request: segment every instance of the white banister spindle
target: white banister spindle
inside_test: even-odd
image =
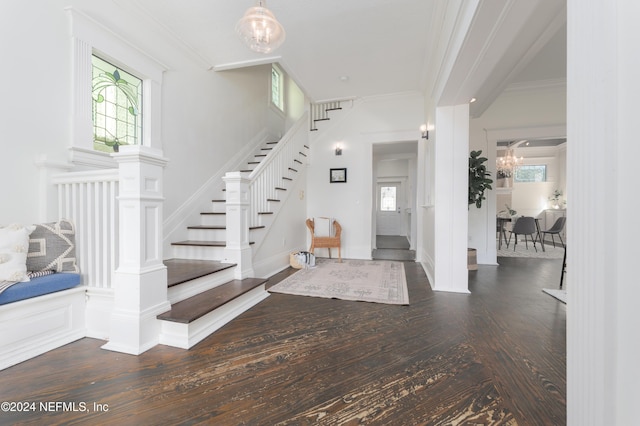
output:
[[[117,251],[117,217],[118,169],[84,172],[72,172],[54,176],[54,182],[58,188],[58,211],[59,217],[69,219],[74,223],[76,230],[76,255],[84,284],[90,287],[111,288],[112,276],[113,272],[117,266],[115,262]]]

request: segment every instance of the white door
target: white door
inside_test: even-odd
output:
[[[387,182],[383,183],[378,183],[377,200],[377,208],[376,235],[401,235],[402,225],[402,221],[401,206],[403,205],[402,192],[402,186],[401,182]]]

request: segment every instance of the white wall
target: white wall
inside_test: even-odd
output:
[[[55,1],[22,2],[12,1],[3,3],[0,19],[0,36],[2,40],[2,65],[0,69],[0,80],[8,83],[0,85],[0,95],[3,101],[0,106],[0,144],[2,151],[0,158],[1,203],[0,214],[0,223],[20,222],[29,223],[56,218],[43,218],[39,215],[38,170],[34,163],[37,158],[45,157],[52,161],[64,161],[70,136],[71,82],[70,40],[68,34],[69,20],[61,8],[69,2]]]
[[[352,109],[344,109],[333,115],[331,121],[320,123],[319,131],[314,133],[311,139],[311,153],[307,184],[307,213],[309,217],[322,216],[335,217],[343,227],[342,241],[343,257],[365,259],[370,259],[372,247],[371,239],[373,198],[373,170],[372,143],[418,140],[419,135],[417,129],[422,121],[423,99],[421,95],[410,93],[368,98],[356,101]],[[347,168],[347,183],[329,183],[329,168]],[[334,148],[338,141],[343,147],[341,156],[334,156]]]
[[[3,185],[0,223],[15,222],[32,222],[55,219],[55,213],[41,211],[38,191],[39,171],[34,162],[40,158],[59,167],[68,162],[68,148],[71,144],[72,49],[69,15],[63,8],[71,6],[109,28],[115,34],[165,66],[162,89],[162,148],[169,161],[164,173],[165,218],[170,215],[214,173],[247,143],[266,128],[273,132],[284,133],[284,119],[278,128],[269,129],[267,113],[270,75],[268,65],[224,72],[208,71],[208,65],[150,20],[114,3],[91,0],[37,0],[29,2],[7,2],[0,17],[0,34],[5,41],[2,45],[3,65],[0,69],[0,79],[11,84],[2,85],[0,93],[5,100],[0,107],[3,153],[0,157],[0,179],[12,185]],[[300,114],[299,104],[295,113]]]

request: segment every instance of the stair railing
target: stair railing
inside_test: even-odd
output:
[[[303,166],[294,160],[304,158],[299,153],[304,152],[308,137],[307,130],[303,127],[307,119],[307,113],[305,113],[289,130],[254,170],[249,175],[250,185],[250,206],[249,223],[250,227],[260,226],[262,222],[260,215],[269,211],[269,199],[278,199],[278,190],[285,185],[284,181],[285,177],[295,178],[295,174],[302,170],[295,169],[296,165]]]
[[[118,218],[119,172],[118,168],[93,171],[71,172],[53,176],[53,183],[57,186],[58,198],[58,218],[71,220],[75,225],[76,256],[78,264],[83,280],[83,284],[89,287],[105,288],[111,288],[113,275],[117,267],[118,251]]]

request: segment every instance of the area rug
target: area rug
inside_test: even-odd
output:
[[[316,268],[302,269],[270,288],[268,292],[356,301],[362,301],[378,303],[401,305],[409,305],[409,300],[404,266],[402,262],[384,261],[351,260],[345,259],[340,263],[334,259],[318,258],[316,262]]]
[[[566,290],[562,289],[546,289],[546,288],[542,290],[544,293],[548,294],[553,297],[565,304],[567,303],[567,294]]]
[[[497,251],[497,257],[520,257],[529,258],[552,259],[562,259],[564,254],[564,248],[558,246],[554,248],[553,245],[545,244],[545,251],[543,251],[539,243],[536,243],[537,253],[530,241],[527,249],[524,241],[517,243],[515,251],[514,251],[513,241],[508,248],[503,244],[501,249]]]

